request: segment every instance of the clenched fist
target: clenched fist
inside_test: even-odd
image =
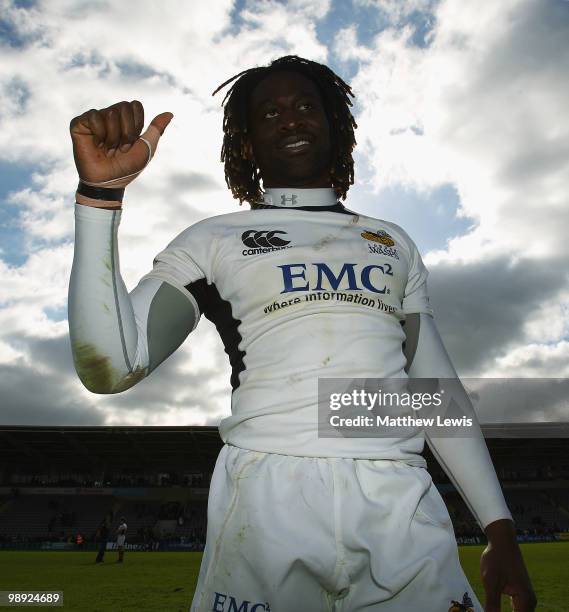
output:
[[[159,140],[174,114],[168,112],[160,114],[154,118],[145,133],[141,134],[144,124],[144,108],[138,100],[130,102],[123,101],[100,110],[92,109],[72,119],[70,127],[75,162],[81,181],[89,185],[107,187],[122,188],[136,178],[154,154]]]

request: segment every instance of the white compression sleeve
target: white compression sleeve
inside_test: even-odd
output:
[[[84,385],[94,393],[116,393],[131,387],[148,374],[180,345],[197,323],[199,316],[195,300],[167,283],[154,279],[144,279],[129,295],[120,274],[117,233],[121,214],[120,210],[105,210],[76,204],[76,224],[74,257],[69,289],[69,325],[72,351],[77,372]]]
[[[438,437],[426,435],[427,441],[434,455],[460,494],[482,528],[497,520],[512,518],[506,503],[471,402],[463,388],[460,396],[453,398],[459,403],[462,415],[472,419],[469,437]],[[410,321],[411,335],[408,339],[416,348],[409,369],[409,376],[413,378],[459,378],[445,349],[433,318],[428,314],[410,315],[421,318]],[[418,333],[418,338],[412,337]]]

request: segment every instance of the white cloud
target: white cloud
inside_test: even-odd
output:
[[[528,252],[536,256],[551,255],[567,249],[560,222],[565,214],[567,199],[563,178],[569,171],[567,148],[569,129],[569,89],[563,70],[569,59],[569,46],[564,42],[569,31],[569,16],[556,21],[552,5],[513,0],[506,3],[465,3],[441,2],[435,13],[436,22],[430,47],[422,48],[408,44],[413,26],[385,29],[374,41],[373,54],[351,47],[347,56],[362,58],[362,65],[353,81],[363,110],[358,119],[360,144],[367,150],[374,173],[373,184],[378,191],[392,185],[404,185],[422,194],[448,182],[456,185],[464,213],[480,222],[474,234],[453,241],[446,257],[475,260],[490,254]],[[548,240],[527,241],[538,223],[543,224]],[[474,242],[485,246],[484,250],[475,247]]]
[[[564,376],[567,329],[567,269],[569,249],[565,228],[569,225],[569,211],[566,185],[569,174],[569,86],[565,74],[569,59],[569,4],[559,2],[537,3],[526,0],[499,2],[374,2],[361,0],[359,6],[375,7],[389,25],[367,47],[358,42],[355,26],[338,33],[335,50],[341,57],[359,61],[358,71],[352,81],[360,106],[358,140],[365,152],[371,173],[371,186],[377,193],[394,186],[414,190],[420,197],[448,183],[455,187],[460,199],[458,214],[475,219],[474,229],[449,241],[447,248],[426,254],[425,260],[431,271],[432,287],[443,288],[448,303],[438,300],[443,316],[438,319],[454,352],[472,375],[536,375]],[[415,25],[405,20],[416,10],[427,10],[431,5],[433,29],[424,48],[411,43]],[[478,303],[479,307],[458,309],[458,304]],[[463,330],[472,330],[466,342]]]
[[[17,350],[6,342],[2,341],[0,344],[0,363],[1,365],[13,363],[17,361],[23,357],[23,353]]]
[[[373,51],[365,46],[359,45],[357,33],[357,28],[355,24],[353,24],[339,30],[334,38],[333,49],[335,55],[340,61],[345,62],[349,60],[354,60],[368,62],[372,59]]]
[[[122,273],[129,288],[150,268],[153,256],[187,225],[209,215],[238,210],[225,186],[220,162],[222,93],[212,99],[211,92],[233,74],[291,52],[326,63],[331,47],[317,38],[317,22],[331,12],[329,0],[248,1],[235,22],[230,20],[234,4],[228,0],[188,3],[183,1],[122,3],[46,0],[27,10],[3,0],[0,9],[18,41],[15,47],[3,46],[0,67],[0,159],[37,167],[32,183],[9,198],[21,213],[27,262],[12,268],[0,261],[4,306],[0,313],[0,361],[7,369],[11,422],[32,422],[45,402],[54,404],[46,422],[158,424],[216,422],[229,411],[228,364],[212,325],[203,321],[184,347],[149,380],[122,396],[96,397],[82,389],[73,372],[64,321],[54,320],[52,310],[65,307],[72,253],[73,197],[77,181],[68,133],[69,119],[83,111],[137,98],[144,103],[147,124],[156,114],[169,110],[175,115],[150,166],[127,190],[120,234]],[[448,182],[457,188],[463,213],[477,220],[477,229],[451,241],[447,250],[427,256],[433,279],[448,294],[445,332],[471,375],[496,371],[561,372],[567,331],[564,261],[568,243],[563,233],[569,219],[566,194],[569,88],[563,69],[569,62],[567,3],[533,3],[528,0],[473,3],[357,0],[356,7],[378,10],[388,28],[376,36],[371,47],[358,42],[358,25],[339,24],[333,50],[339,58],[356,62],[359,70],[351,83],[358,96],[358,158],[372,170],[370,186],[379,191],[391,185],[415,190],[419,197]],[[461,337],[465,325],[452,310],[460,277],[469,280],[462,285],[489,288],[486,305],[469,308],[469,330],[480,330],[469,356]],[[433,12],[433,26],[426,49],[409,44],[416,26],[408,21],[416,12]],[[508,330],[508,282],[516,286],[513,331]],[[524,261],[529,266],[527,290],[512,272],[523,275]],[[359,185],[353,202],[365,205],[365,188]],[[537,285],[549,302],[540,307],[540,296],[531,293]],[[489,362],[482,342],[492,346]]]
[[[541,344],[533,343],[518,347],[513,350],[503,357],[497,360],[496,365],[495,375],[505,378],[569,378],[569,342],[561,341],[554,344]]]
[[[285,4],[278,2],[250,2],[241,13],[238,27],[231,21],[232,1],[190,3],[180,0],[158,3],[146,0],[135,3],[78,2],[74,0],[44,1],[27,10],[5,0],[1,4],[3,18],[10,26],[16,46],[3,45],[0,69],[0,159],[37,167],[31,184],[9,196],[10,204],[19,210],[28,261],[16,268],[0,261],[3,307],[0,311],[0,362],[14,366],[5,380],[43,380],[46,403],[62,403],[56,389],[66,389],[71,400],[38,421],[55,422],[66,414],[67,422],[84,422],[77,412],[80,405],[97,417],[92,422],[135,424],[216,423],[229,413],[229,366],[216,331],[209,322],[202,322],[181,350],[138,388],[114,397],[97,397],[82,389],[72,369],[65,320],[53,320],[53,310],[66,307],[68,279],[72,260],[73,198],[77,182],[68,130],[70,118],[91,108],[101,108],[122,100],[140,99],[145,107],[146,126],[156,114],[169,110],[175,115],[151,164],[127,191],[120,233],[122,273],[129,289],[151,268],[153,256],[188,225],[210,215],[236,211],[238,206],[227,190],[219,157],[221,145],[222,93],[212,99],[211,92],[225,79],[249,66],[260,65],[288,52],[324,60],[328,50],[316,38],[316,21],[329,11],[329,1],[299,0]],[[9,389],[13,408],[3,414],[4,422],[33,422],[33,411],[40,401],[23,395],[18,383]],[[16,407],[24,401],[28,407],[24,416]]]
[[[52,248],[47,248],[31,255],[24,265],[16,268],[8,266],[0,260],[0,279],[3,289],[2,297],[5,307],[0,310],[0,332],[3,336],[16,334],[41,338],[49,338],[59,335],[63,332],[65,323],[52,321],[45,314],[44,309],[62,307],[66,305],[66,295],[72,256],[72,248],[69,244]]]

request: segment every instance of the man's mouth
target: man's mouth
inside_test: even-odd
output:
[[[307,150],[312,144],[311,138],[306,135],[292,135],[283,139],[279,144],[279,149],[282,151],[286,151],[287,154],[292,154],[301,153]]]
[[[300,147],[306,146],[310,144],[308,140],[301,139],[292,143],[290,143],[284,146],[285,149],[296,149]]]
[[[281,139],[278,145],[278,148],[287,151],[301,151],[312,144],[312,139],[309,134],[292,134]]]

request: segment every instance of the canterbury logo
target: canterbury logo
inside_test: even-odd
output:
[[[248,230],[243,233],[241,238],[243,243],[248,247],[252,248],[265,247],[283,247],[289,244],[290,240],[284,240],[276,235],[286,235],[286,231],[276,230],[264,230],[260,231],[254,230]]]

